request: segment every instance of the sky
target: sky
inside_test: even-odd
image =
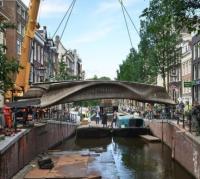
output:
[[[66,49],[76,49],[80,58],[82,59],[83,69],[86,73],[86,78],[92,78],[95,74],[99,77],[104,76],[110,77],[112,79],[116,78],[117,74],[116,72],[119,66],[130,52],[131,47],[123,16],[120,5],[119,0],[76,0],[76,3],[61,41],[64,45]],[[42,0],[38,16],[38,21],[41,26],[47,26],[48,36],[52,37],[56,30],[60,22],[67,10],[72,0]],[[148,7],[149,0],[123,0],[124,4],[137,28],[139,31],[140,25],[140,20],[139,18],[144,8]],[[134,48],[137,48],[140,38],[129,21],[128,23]],[[64,22],[60,29],[57,33],[57,35],[61,36],[64,26]],[[28,5],[30,0],[23,0],[26,5]]]

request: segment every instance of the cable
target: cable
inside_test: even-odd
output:
[[[129,29],[128,25],[125,14],[123,6],[122,0],[119,0],[119,2],[121,6],[123,15],[125,22],[128,34],[130,43],[133,50],[132,38],[131,40],[131,38]]]
[[[67,25],[72,12],[75,4],[76,2],[76,0],[73,0],[71,10],[68,17],[66,22],[64,28],[60,37],[60,41],[61,40]]]
[[[52,37],[52,40],[58,31],[65,18],[70,10],[74,4],[74,2],[77,0],[72,0],[72,1],[64,16],[63,17],[56,30]]]
[[[131,17],[123,3],[122,1],[122,5],[124,9],[130,20],[133,26],[139,37],[140,37],[139,31],[137,29]]]

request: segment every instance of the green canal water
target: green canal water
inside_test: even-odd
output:
[[[167,146],[160,143],[149,143],[139,138],[115,138],[93,139],[80,139],[70,138],[55,148],[62,151],[81,152],[91,152],[97,150],[98,152],[101,151],[89,165],[89,170],[93,171],[98,170],[104,179],[194,179],[183,167],[181,167],[178,163],[171,159],[171,150]]]

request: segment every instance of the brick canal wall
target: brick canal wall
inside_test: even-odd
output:
[[[39,154],[43,152],[45,152],[50,148],[57,144],[68,137],[75,131],[76,125],[72,124],[62,123],[58,122],[54,122],[52,121],[44,125],[32,128],[26,132],[8,148],[2,153],[0,155],[0,179],[9,179]]]
[[[194,135],[192,135],[188,132],[186,132],[183,130],[179,128],[175,124],[171,123],[164,122],[162,126],[162,123],[160,122],[151,121],[149,125],[151,130],[153,134],[161,139],[163,138],[163,142],[169,146],[172,150],[172,158],[173,158],[188,171],[194,176],[198,179],[200,179],[200,136],[198,140]]]

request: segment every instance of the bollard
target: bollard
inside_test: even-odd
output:
[[[185,128],[185,115],[183,113],[183,128]]]
[[[191,123],[192,119],[192,116],[190,115],[188,116],[189,124],[189,131],[191,134],[192,130],[192,121]]]

